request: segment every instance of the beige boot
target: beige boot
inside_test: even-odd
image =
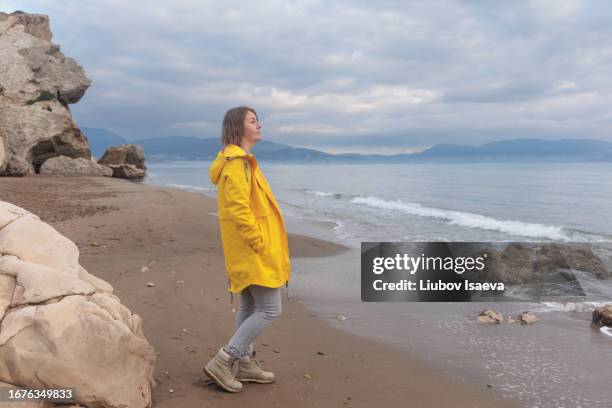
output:
[[[236,380],[235,376],[233,374],[233,366],[236,358],[232,357],[221,348],[215,356],[204,368],[204,370],[209,377],[214,380],[225,390],[229,392],[238,392],[242,391],[243,387],[242,383]]]
[[[260,364],[254,357],[248,356],[239,358],[237,366],[236,379],[245,382],[268,383],[274,382],[274,373],[265,371],[264,372]]]

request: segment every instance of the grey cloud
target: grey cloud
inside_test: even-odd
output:
[[[247,104],[256,108],[264,122],[265,138],[314,147],[401,149],[441,143],[479,143],[511,137],[583,137],[612,139],[608,108],[612,101],[612,56],[609,45],[612,41],[612,4],[604,1],[515,1],[511,2],[459,1],[408,2],[398,1],[285,2],[281,1],[241,2],[166,1],[154,5],[141,1],[107,3],[96,0],[87,2],[22,1],[10,2],[5,8],[50,14],[55,41],[84,67],[94,82],[84,99],[72,108],[76,119],[83,126],[104,127],[130,138],[183,134],[204,137],[217,136],[222,114],[232,105]],[[211,126],[187,126],[191,123]]]
[[[478,86],[474,85],[466,87],[457,87],[451,90],[445,95],[444,99],[449,102],[483,102],[487,103],[500,102],[506,102],[527,101],[545,96],[551,91],[552,85],[544,82],[528,81],[519,81],[500,84],[481,84]]]

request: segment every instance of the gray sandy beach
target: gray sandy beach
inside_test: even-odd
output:
[[[423,303],[413,302],[367,303],[360,300],[360,252],[354,248],[342,254],[324,258],[296,258],[293,262],[297,277],[291,290],[309,307],[335,327],[368,338],[374,339],[416,357],[466,383],[483,385],[502,396],[518,399],[527,407],[610,407],[610,364],[612,360],[612,338],[591,326],[592,306],[580,303],[550,304],[517,302],[501,303]],[[530,310],[536,313],[541,320],[536,324],[527,326],[514,324],[482,325],[475,320],[479,312],[489,308],[497,310],[505,317]]]

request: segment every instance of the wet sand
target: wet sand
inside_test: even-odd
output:
[[[293,264],[300,272],[302,278],[294,286],[294,292],[303,296],[306,307],[326,319],[333,327],[378,341],[401,352],[417,357],[420,361],[449,375],[458,381],[473,384],[485,384],[500,395],[519,400],[524,407],[553,408],[565,407],[610,408],[610,396],[608,384],[612,381],[610,366],[612,359],[612,338],[591,324],[593,306],[587,302],[541,303],[513,302],[441,302],[437,303],[415,302],[360,302],[360,250],[351,250],[331,257],[323,258],[295,258]],[[476,322],[476,317],[483,309],[494,309],[505,317],[516,316],[525,311],[534,311],[540,320],[534,325],[507,324],[483,325]],[[606,287],[612,282],[592,279],[591,286]],[[341,312],[347,319],[340,321],[333,317]]]
[[[515,402],[500,398],[484,383],[479,386],[465,384],[411,356],[379,342],[358,337],[336,329],[304,306],[297,297],[283,298],[283,315],[273,323],[256,342],[256,349],[264,367],[276,373],[277,381],[271,385],[248,384],[241,394],[229,394],[221,391],[202,373],[202,367],[233,333],[234,317],[229,296],[217,220],[210,214],[216,212],[216,201],[200,195],[175,189],[154,187],[122,180],[103,178],[60,178],[36,176],[24,178],[0,178],[0,199],[13,203],[35,213],[79,246],[81,253],[80,263],[90,272],[112,284],[123,304],[142,317],[145,336],[158,353],[154,375],[158,385],[153,390],[154,407],[190,408],[197,407],[373,407],[494,407],[521,406]],[[291,257],[314,257],[318,259],[343,253],[344,247],[325,241],[289,234]],[[300,280],[294,269],[292,280]],[[147,282],[154,282],[156,287],[147,287]]]

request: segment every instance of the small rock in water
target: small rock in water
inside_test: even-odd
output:
[[[503,322],[503,317],[500,313],[490,309],[486,309],[488,310],[483,310],[478,316],[477,318],[479,323],[488,324],[498,324],[502,322]]]
[[[141,268],[141,272],[143,272],[143,273],[148,271],[150,269],[146,266],[144,266]]]
[[[151,282],[147,282],[149,283],[145,284],[149,287],[155,287],[155,283]]]
[[[310,374],[306,373],[303,377],[306,379],[312,379],[312,376]]]
[[[168,392],[170,393],[174,393],[174,390],[173,389],[169,389]]]
[[[90,245],[90,246],[95,247],[99,247],[99,243],[97,242],[92,242]]]
[[[345,316],[341,314],[336,314],[335,317],[337,320],[342,321],[346,320],[347,319],[346,316]]]
[[[317,351],[317,354],[322,356],[326,354],[320,351]]]
[[[535,323],[540,320],[539,319],[533,312],[527,311],[520,314],[517,319],[521,324],[526,325]]]
[[[593,323],[605,326],[612,326],[612,305],[608,305],[598,308],[593,311],[592,320]]]

